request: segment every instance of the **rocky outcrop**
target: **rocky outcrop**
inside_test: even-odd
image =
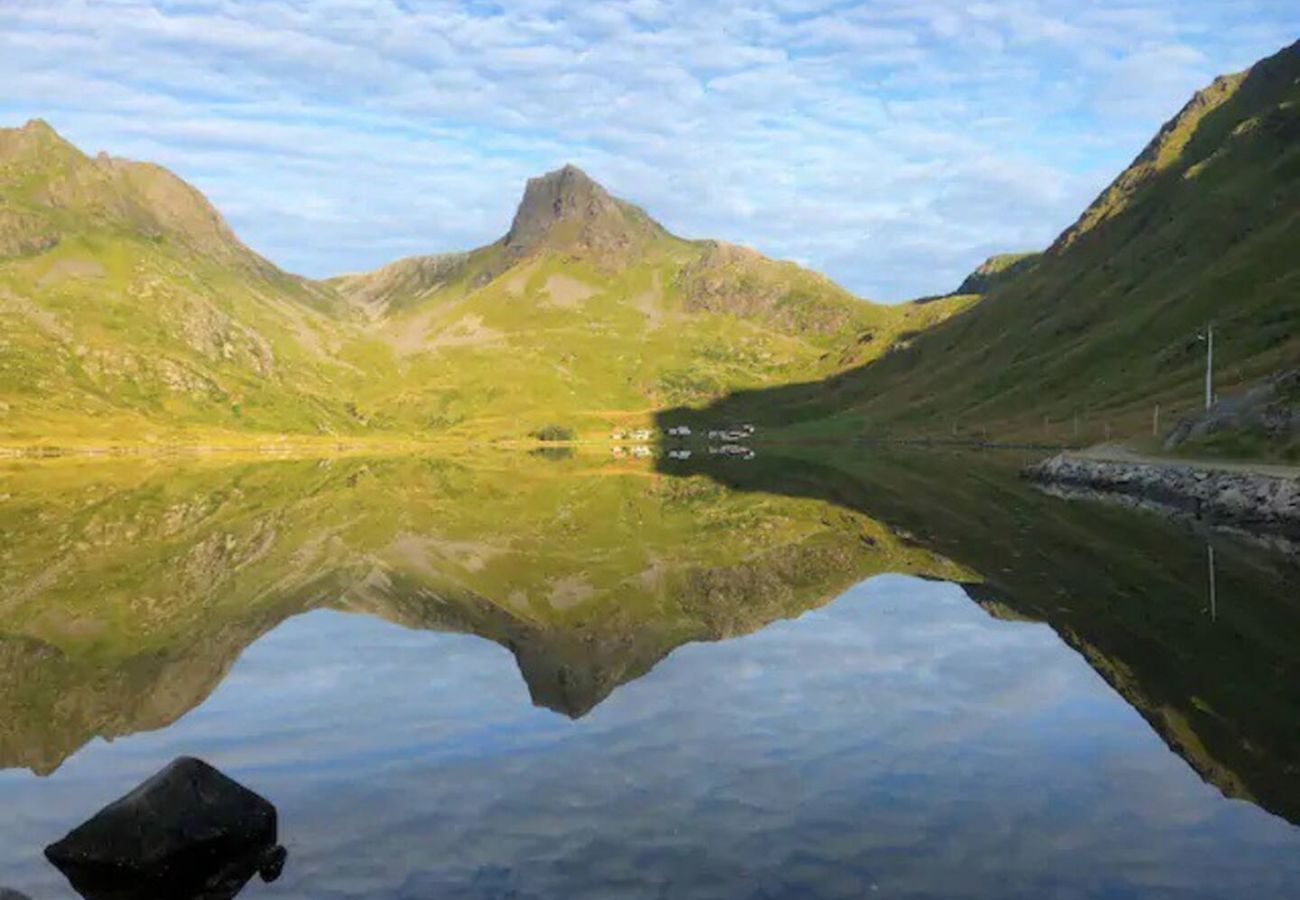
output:
[[[1081,458],[1062,454],[1025,469],[1024,476],[1037,484],[1095,491],[1098,495],[1125,498],[1172,513],[1203,519],[1215,524],[1231,525],[1250,531],[1300,535],[1300,479],[1261,473],[1204,468],[1190,465],[1158,464]]]
[[[571,252],[604,263],[622,261],[645,245],[648,240],[665,233],[643,210],[614,197],[577,167],[568,164],[560,169],[529,180],[509,231],[501,243],[510,258],[519,259],[544,248]]]
[[[67,876],[73,887],[87,899],[136,896],[213,899],[234,897],[252,875],[260,872],[266,882],[278,878],[287,854],[277,842],[277,814],[274,805],[200,760],[181,757],[45,850],[47,858]]]
[[[471,258],[469,253],[448,253],[406,257],[369,272],[348,274],[329,279],[327,283],[352,302],[374,317],[379,317],[404,305],[411,305],[444,287],[462,274]]]
[[[1255,435],[1271,446],[1281,448],[1300,442],[1300,368],[1282,372],[1240,394],[1220,399],[1202,413],[1182,420],[1164,441],[1164,449],[1172,450],[1184,445],[1212,442],[1220,435]]]

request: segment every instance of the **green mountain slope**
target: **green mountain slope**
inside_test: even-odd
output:
[[[407,258],[373,272],[337,277],[327,283],[370,316],[369,333],[389,346],[396,357],[396,372],[369,385],[365,403],[391,422],[411,422],[435,432],[466,430],[519,435],[554,420],[582,431],[603,430],[613,423],[642,420],[650,410],[675,403],[710,401],[732,390],[818,376],[875,357],[904,335],[930,326],[970,302],[965,298],[924,305],[882,306],[862,301],[816,273],[729,244],[676,238],[636,206],[614,198],[578,169],[569,166],[529,182],[508,234],[491,245],[463,254]]]
[[[1155,402],[1169,425],[1201,404],[1205,346],[1197,339],[1208,323],[1215,323],[1218,390],[1229,392],[1300,360],[1300,120],[1300,43],[1239,74],[1218,79],[1189,102],[1157,135],[1135,161],[1029,269],[993,285],[982,302],[871,365],[815,383],[730,398],[714,414],[770,413],[769,419],[839,418],[842,429],[947,435],[980,434],[1086,440],[1149,433]]]
[[[990,257],[963,280],[954,294],[985,294],[1004,287],[1015,279],[1034,269],[1042,255],[1036,252],[999,254]]]
[[[333,293],[283,272],[244,246],[199,192],[159,167],[104,156],[87,157],[38,120],[21,128],[0,130],[0,435],[10,442],[44,442],[129,436],[137,441],[186,433],[209,435],[224,431],[317,432],[349,428],[350,420],[338,388],[355,377],[348,362],[337,355],[341,324],[356,314]]]
[[[544,425],[558,422],[583,434],[603,433],[613,424],[647,421],[651,410],[678,402],[708,402],[734,390],[816,377],[873,358],[899,338],[942,319],[967,301],[888,307],[863,302],[816,273],[732,245],[677,239],[637,207],[618,199],[571,166],[530,181],[508,233],[496,243],[469,252],[403,259],[373,272],[314,282],[287,274],[243,245],[198,191],[156,166],[81,153],[41,121],[0,132],[0,441],[10,444],[237,442],[258,436],[523,438]]]

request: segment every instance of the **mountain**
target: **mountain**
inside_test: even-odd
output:
[[[1150,433],[1156,403],[1167,426],[1202,404],[1205,346],[1198,336],[1214,323],[1217,389],[1228,394],[1300,361],[1300,120],[1300,44],[1294,44],[1244,72],[1214,80],[1165,125],[1133,162],[1033,264],[991,282],[987,265],[974,286],[988,290],[982,301],[873,363],[810,384],[734,396],[711,408],[711,416],[765,416],[770,421],[804,421],[813,430],[832,428],[809,420],[832,418],[836,429],[910,434],[995,436],[1084,441]]]
[[[338,396],[352,376],[348,361],[335,352],[340,323],[357,314],[333,292],[283,272],[245,246],[198,191],[160,167],[105,156],[87,157],[38,119],[20,128],[0,130],[0,435],[9,443],[55,443],[129,436],[135,443],[240,431],[314,433],[348,428],[352,420]]]
[[[345,299],[368,313],[368,333],[386,343],[397,358],[394,380],[405,387],[386,396],[378,385],[367,404],[394,421],[411,421],[433,432],[468,430],[521,435],[553,422],[602,433],[612,424],[643,421],[648,410],[678,402],[703,403],[740,388],[811,378],[878,356],[904,336],[930,326],[970,302],[965,297],[934,304],[878,305],[860,300],[822,276],[790,263],[773,261],[752,250],[716,241],[690,241],[674,236],[640,208],[617,198],[571,164],[528,182],[508,232],[494,243],[465,253],[408,258],[371,272],[336,277],[327,283]]]
[[[548,424],[600,435],[614,425],[646,421],[649,410],[675,402],[707,402],[737,389],[816,377],[876,357],[905,335],[927,328],[969,301],[883,307],[858,299],[819,274],[726,243],[677,239],[640,208],[617,198],[572,165],[529,181],[507,233],[475,251],[406,258],[373,271],[314,282],[282,271],[243,244],[199,191],[158,166],[83,153],[40,121],[0,133],[0,440],[8,444],[239,443],[289,435],[328,439],[464,437],[522,438]]]

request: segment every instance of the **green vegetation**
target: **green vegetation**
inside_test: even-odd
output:
[[[1300,360],[1300,67],[1299,43],[1239,74],[1215,81],[1165,126],[1136,160],[1043,255],[1001,281],[992,283],[983,301],[866,364],[813,383],[737,394],[707,412],[721,419],[755,418],[773,424],[801,423],[804,432],[831,431],[887,436],[980,437],[1080,444],[1150,435],[1156,403],[1163,432],[1202,406],[1205,346],[1197,337],[1211,321],[1215,326],[1216,389],[1222,396],[1236,393]],[[811,425],[818,418],[843,419],[848,426]],[[994,263],[1005,274],[1018,267]]]
[[[1034,269],[1042,258],[1041,252],[999,254],[990,257],[965,279],[954,293],[958,295],[977,294],[985,294],[1004,286]]]
[[[757,421],[800,438],[871,436],[1014,440],[1073,445],[1150,436],[1157,409],[1163,432],[1200,408],[1204,326],[1216,324],[1216,389],[1228,396],[1300,360],[1300,139],[1300,44],[1201,91],[1046,252],[992,257],[952,295],[887,307],[859,300],[818,274],[722,242],[682,240],[570,166],[529,182],[509,231],[500,240],[469,252],[403,259],[377,270],[313,282],[283,273],[241,244],[197,191],[157,167],[82,154],[40,122],[0,132],[0,444],[19,447],[301,442],[527,440],[540,422],[562,422],[579,438],[659,421]],[[1287,456],[1273,436],[1221,434],[1198,445],[1212,451]]]
[[[525,439],[539,416],[571,423],[576,434],[606,434],[611,426],[639,423],[664,404],[709,402],[735,390],[811,378],[880,355],[897,336],[937,321],[963,304],[886,308],[858,300],[820,276],[741,248],[675,238],[636,207],[614,198],[571,166],[530,182],[509,233],[496,243],[467,253],[402,259],[377,271],[312,282],[283,273],[241,244],[198,192],[158,167],[81,154],[40,121],[0,132],[0,444],[23,446],[178,444],[234,445],[272,441]]]
[[[560,425],[551,424],[542,427],[531,434],[539,440],[546,442],[554,442],[571,441],[576,438],[575,432],[570,428]]]

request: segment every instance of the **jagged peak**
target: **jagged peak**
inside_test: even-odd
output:
[[[617,205],[606,190],[575,165],[567,164],[562,167],[538,177],[529,179],[506,238],[507,246],[527,245],[559,222],[572,219],[587,220],[618,213]]]
[[[14,159],[48,153],[56,148],[61,150],[60,159],[71,155],[79,158],[83,155],[69,142],[60,135],[46,120],[39,118],[32,118],[20,126],[14,127],[0,128],[0,158]]]
[[[502,243],[514,255],[525,255],[545,246],[574,251],[590,251],[599,256],[622,253],[640,244],[650,235],[663,232],[662,228],[640,209],[616,198],[581,169],[570,163],[543,175],[529,179],[509,230]]]
[[[77,231],[101,227],[124,228],[150,239],[166,237],[190,249],[274,274],[275,268],[241,243],[212,204],[199,190],[163,166],[111,156],[101,151],[91,158],[64,138],[47,121],[35,117],[18,127],[0,129],[0,162],[8,169],[0,183],[0,196],[6,196],[24,231],[0,247],[0,255],[12,255],[50,246]],[[37,187],[16,195],[11,188],[24,179]]]
[[[37,117],[30,119],[18,129],[27,132],[49,134],[57,137],[58,135],[55,129],[43,118]]]

